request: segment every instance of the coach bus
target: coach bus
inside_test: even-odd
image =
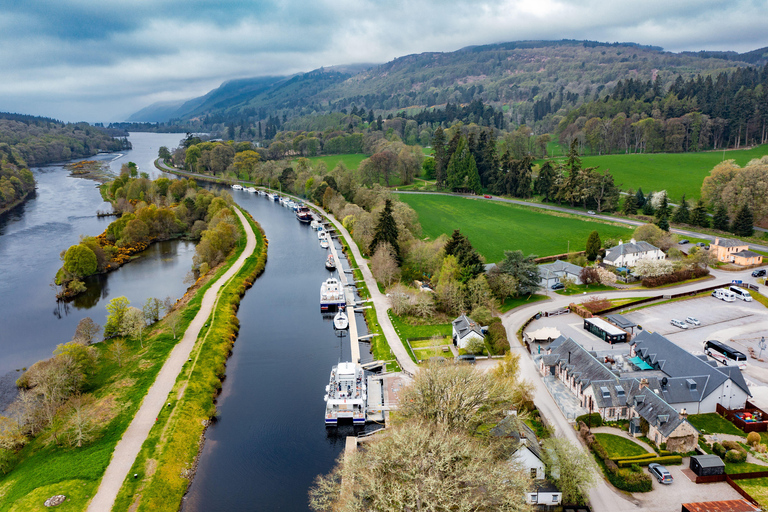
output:
[[[716,340],[709,340],[704,343],[704,350],[707,355],[715,359],[724,365],[736,365],[743,371],[746,367],[746,362],[747,358],[745,354],[726,345]]]

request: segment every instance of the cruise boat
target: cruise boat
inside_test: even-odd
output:
[[[256,189],[253,187],[248,187],[244,189],[244,190],[250,193],[256,193]]]
[[[364,371],[360,365],[350,362],[341,362],[333,367],[330,376],[330,381],[326,388],[326,394],[324,398],[326,403],[325,422],[326,426],[337,426],[339,420],[351,419],[354,425],[364,425],[366,421],[367,401],[366,379]]]
[[[326,235],[326,231],[323,229],[319,229],[318,232],[318,239],[322,240],[327,238]]]
[[[231,188],[235,190],[243,190],[243,187],[241,185],[237,184],[233,184]]]
[[[337,267],[336,266],[333,254],[329,254],[327,259],[325,263],[326,268],[329,270],[333,270]]]
[[[348,328],[349,322],[348,318],[344,311],[343,307],[338,311],[333,320],[334,328],[338,330],[345,330]]]
[[[322,223],[319,221],[315,219],[313,219],[310,224],[310,227],[313,229],[317,230],[321,228],[322,227]]]
[[[333,308],[337,308],[341,305],[345,304],[344,292],[341,284],[339,280],[333,277],[331,277],[322,283],[320,293],[320,303],[321,311],[327,311]]]
[[[320,244],[321,248],[328,249],[329,247],[329,243],[327,239],[324,238],[320,240]]]
[[[311,211],[307,206],[301,204],[296,211],[296,216],[299,221],[305,223],[310,223],[313,218]]]

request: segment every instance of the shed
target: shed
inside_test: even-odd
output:
[[[601,318],[597,317],[584,319],[584,329],[599,337],[610,344],[627,341],[627,332],[620,329],[614,325],[607,322]]]
[[[624,316],[620,314],[612,314],[606,316],[606,319],[620,328],[626,331],[633,333],[633,329],[638,325]]]
[[[698,476],[705,476],[720,475],[725,473],[725,463],[716,455],[696,455],[698,456],[691,456],[689,468]]]
[[[744,499],[739,500],[733,500],[691,503],[683,503],[681,510],[683,512],[759,512],[760,509]]]

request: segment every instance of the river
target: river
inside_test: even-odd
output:
[[[182,296],[187,286],[182,282],[190,269],[195,244],[183,241],[173,241],[156,244],[146,251],[142,258],[106,275],[94,277],[88,280],[88,292],[69,303],[57,303],[54,289],[50,286],[61,263],[59,253],[78,241],[81,235],[99,235],[114,218],[96,218],[97,210],[110,211],[110,205],[102,201],[96,182],[70,177],[62,163],[31,169],[37,181],[37,191],[26,202],[0,217],[0,354],[0,377],[29,366],[36,361],[50,357],[57,344],[69,341],[79,320],[89,315],[102,326],[106,319],[105,304],[114,297],[124,295],[139,308],[148,297]],[[123,162],[136,161],[141,171],[152,172],[152,163],[161,145],[175,147],[184,134],[133,133],[129,137],[134,149],[118,154],[101,154],[93,158],[110,162],[111,170],[118,172]]]
[[[323,266],[328,251],[321,248],[315,231],[296,220],[293,212],[261,196],[234,191],[235,199],[261,224],[269,240],[268,262],[264,273],[246,294],[239,308],[240,332],[227,366],[226,378],[217,405],[218,419],[207,431],[195,478],[185,499],[183,510],[187,512],[248,510],[269,511],[308,511],[308,489],[316,475],[329,472],[344,447],[345,435],[355,435],[353,426],[326,429],[324,422],[324,394],[332,365],[350,358],[349,335],[341,339],[335,335],[330,317],[321,315],[319,308],[319,285],[332,274]],[[362,334],[367,332],[364,320],[357,314],[357,322]],[[360,345],[364,360],[371,357]]]

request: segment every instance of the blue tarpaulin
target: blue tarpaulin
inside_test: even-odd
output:
[[[638,356],[634,356],[636,357],[629,358],[629,360],[632,364],[636,366],[641,370],[648,370],[652,369],[652,366],[651,366],[644,361]]]

